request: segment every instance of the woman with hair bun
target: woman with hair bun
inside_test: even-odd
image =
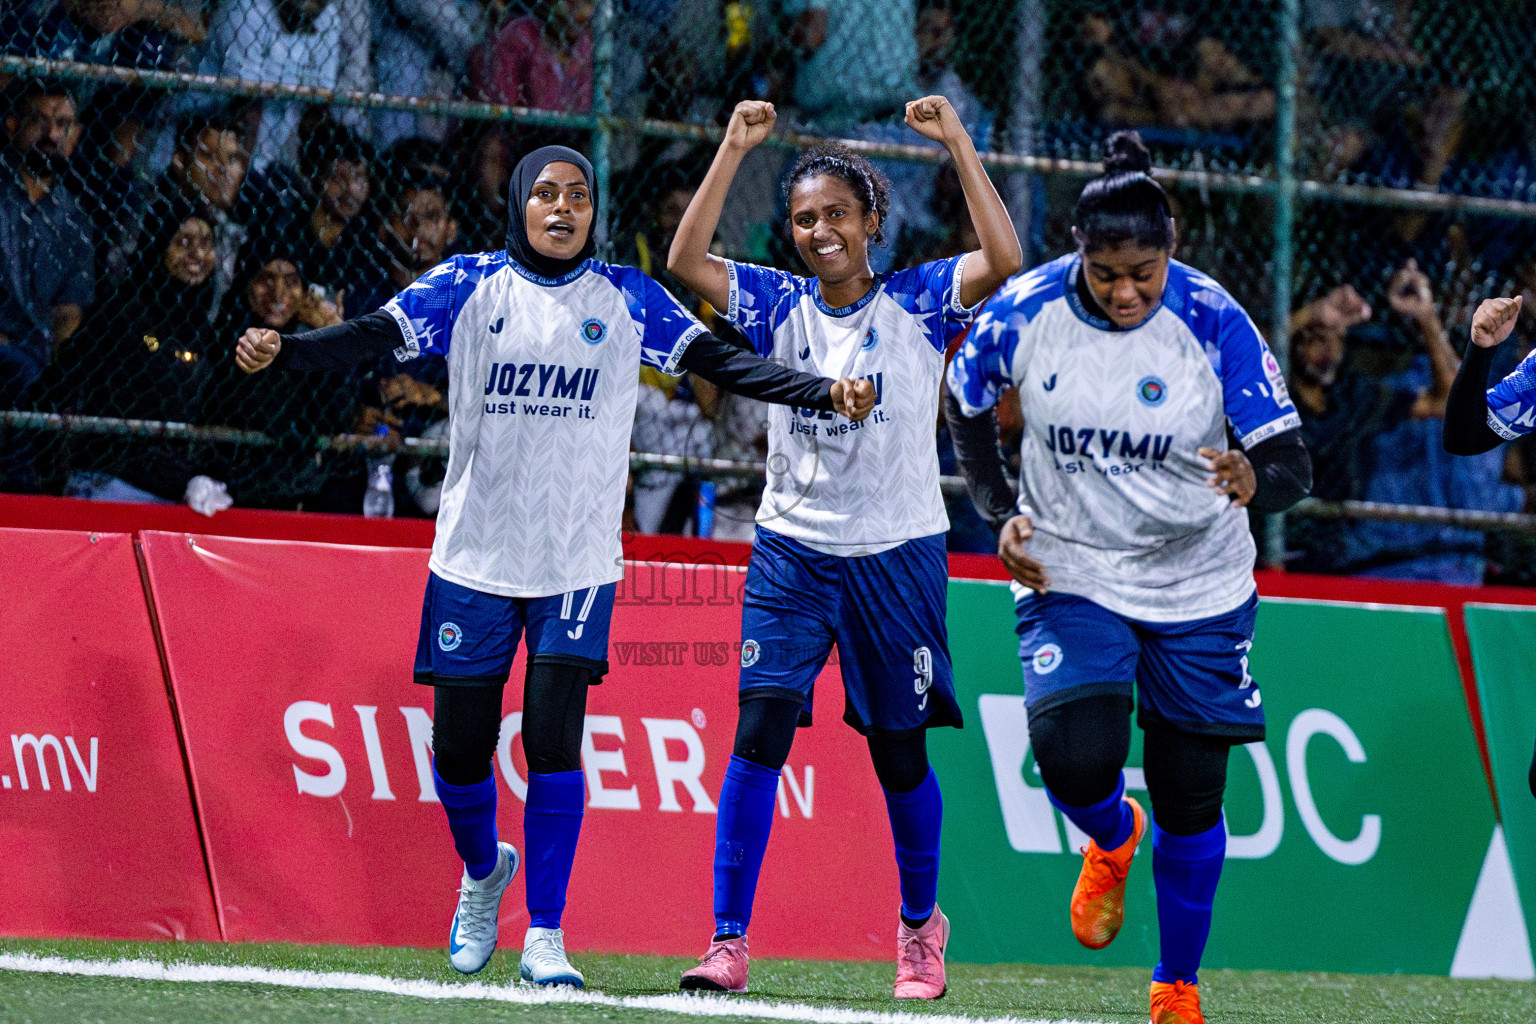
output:
[[[805,409],[777,408],[770,412],[768,472],[743,599],[739,720],[718,808],[714,883],[715,934],[699,965],[682,976],[682,989],[745,992],[748,974],[747,930],[781,773],[799,725],[810,725],[812,686],[836,644],[847,702],[845,721],[865,736],[887,805],[896,848],[901,893],[895,997],[935,999],[945,991],[944,953],[950,928],[936,901],[942,797],[927,757],[926,729],[960,725],[945,630],[948,522],[940,489],[935,427],[946,347],[968,326],[976,307],[1022,265],[1018,238],[967,134],[947,99],[931,96],[906,104],[906,125],[946,147],[955,164],[981,247],[976,251],[883,276],[870,269],[869,246],[882,244],[891,186],[868,160],[842,145],[824,145],[800,155],[784,185],[794,243],[810,277],[713,257],[708,250],[728,191],[744,154],[767,138],[776,120],[773,105],[758,100],[738,103],[710,170],[687,210],[670,249],[668,269],[745,333],[759,355],[810,373],[826,368],[876,382],[876,412],[862,425]]]
[[[1074,210],[1075,252],[1012,279],[985,307],[947,374],[946,415],[975,506],[1001,531],[999,556],[1013,578],[1031,745],[1052,803],[1089,838],[1070,910],[1073,933],[1089,949],[1105,948],[1121,930],[1126,875],[1149,822],[1139,803],[1124,793],[1133,695],[1144,738],[1144,773],[1153,812],[1153,867],[1162,951],[1150,991],[1152,1024],[1203,1024],[1196,978],[1226,846],[1222,807],[1230,746],[1265,738],[1260,692],[1248,670],[1257,602],[1247,508],[1279,513],[1308,494],[1312,469],[1280,368],[1251,319],[1220,284],[1172,258],[1177,236],[1168,198],[1150,173],[1151,159],[1136,132],[1118,132],[1107,140],[1103,174],[1085,185]],[[993,406],[1008,387],[1017,387],[1025,422],[1017,502],[1002,472]],[[1242,447],[1227,449],[1228,428]]]

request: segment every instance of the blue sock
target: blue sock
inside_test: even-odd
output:
[[[470,878],[477,880],[485,878],[495,870],[499,856],[496,823],[497,793],[494,774],[489,774],[482,782],[467,786],[447,784],[436,772],[434,763],[433,774],[436,793],[446,813],[456,850],[463,861]]]
[[[553,773],[529,773],[524,819],[527,905],[531,927],[556,929],[560,926],[585,807],[585,776],[581,770]]]
[[[917,788],[907,793],[897,794],[885,791],[885,799],[894,837],[902,900],[901,915],[910,921],[922,921],[931,915],[936,903],[943,804],[942,796],[936,776],[931,769]]]
[[[732,755],[719,799],[714,862],[714,909],[717,935],[745,935],[750,920],[759,874],[772,823],[780,772]]]
[[[1193,836],[1172,836],[1153,825],[1153,868],[1161,945],[1161,958],[1154,971],[1153,981],[1197,983],[1197,973],[1212,922],[1212,906],[1225,855],[1226,837],[1224,823],[1220,820],[1213,828]]]
[[[1098,803],[1085,807],[1074,807],[1064,804],[1048,791],[1049,800],[1075,825],[1094,840],[1103,851],[1111,851],[1123,845],[1130,837],[1134,827],[1134,816],[1128,804],[1124,803],[1125,783],[1122,773],[1114,793]]]

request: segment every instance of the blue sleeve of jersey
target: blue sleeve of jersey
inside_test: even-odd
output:
[[[425,353],[448,355],[453,326],[460,311],[481,281],[505,262],[498,254],[483,253],[456,256],[439,265],[385,303],[383,309],[395,319],[405,340],[394,355],[402,363]]]
[[[1224,296],[1227,300],[1209,309],[1218,319],[1216,337],[1225,413],[1240,443],[1247,449],[1282,432],[1300,427],[1301,422],[1276,359],[1252,320],[1236,302]]]
[[[694,339],[707,332],[705,327],[662,285],[636,269],[633,281],[622,282],[621,286],[632,317],[641,330],[641,362],[671,376],[680,376],[682,372],[679,366],[685,350]]]
[[[886,293],[907,312],[918,319],[928,340],[937,350],[942,351],[972,323],[977,310],[964,308],[960,298],[961,275],[969,253],[924,264],[893,274],[886,283]]]
[[[1488,427],[1505,440],[1513,440],[1530,433],[1536,428],[1536,351],[1526,356],[1511,373],[1487,392]]]
[[[787,316],[795,296],[795,277],[790,273],[757,265],[726,260],[730,283],[728,308],[724,312],[724,319],[738,328],[749,340],[759,356],[766,358],[772,354],[774,332]]]
[[[1013,385],[1012,368],[1019,341],[1019,330],[1028,324],[1028,318],[1000,293],[983,306],[963,344],[949,365],[946,376],[947,386],[967,416],[976,416],[993,407],[1003,392]]]

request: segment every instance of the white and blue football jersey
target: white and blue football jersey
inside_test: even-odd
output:
[[[960,305],[960,285],[965,255],[882,276],[862,299],[848,307],[832,308],[822,298],[817,280],[755,265],[727,261],[731,292],[726,317],[746,335],[759,355],[797,370],[833,378],[862,377],[873,380],[878,398],[872,414],[860,423],[829,412],[781,406],[769,406],[767,480],[757,518],[758,524],[829,555],[874,554],[914,538],[947,532],[949,525],[939,484],[936,432],[939,392],[947,344],[968,326],[973,312]]]
[[[401,362],[429,352],[446,355],[449,373],[450,450],[430,568],[442,578],[479,591],[511,597],[543,597],[614,582],[622,577],[621,523],[630,442],[641,363],[675,376],[685,348],[706,329],[661,286],[638,270],[591,260],[554,282],[535,277],[500,252],[457,256],[438,266],[384,305],[406,339],[395,355]]]
[[[1197,448],[1226,449],[1228,424],[1245,449],[1301,424],[1277,363],[1253,322],[1223,287],[1197,270],[1173,260],[1161,304],[1142,324],[1119,329],[1084,303],[1076,288],[1081,260],[1072,254],[1013,278],[985,305],[949,372],[948,385],[967,415],[980,415],[1009,386],[1017,386],[1026,427],[1021,444],[1020,509],[1034,520],[1031,555],[1044,564],[1056,590],[1088,598],[1123,616],[1155,622],[1184,621],[1218,615],[1238,607],[1253,594],[1254,549],[1246,513],[1206,484],[1211,473]]]
[[[1488,427],[1505,440],[1515,440],[1536,429],[1536,351],[1525,357],[1508,376],[1487,391]]]

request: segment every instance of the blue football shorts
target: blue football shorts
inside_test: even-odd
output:
[[[1086,598],[1068,593],[1029,594],[1017,602],[1016,611],[1027,711],[1035,714],[1078,698],[1102,694],[1134,696],[1140,725],[1161,724],[1189,733],[1228,737],[1240,743],[1264,739],[1265,721],[1259,688],[1248,672],[1248,654],[1252,646],[1258,601],[1256,594],[1235,610],[1207,618],[1178,622],[1146,622],[1121,616]]]
[[[590,669],[596,684],[608,670],[607,651],[616,587],[613,583],[545,597],[515,598],[485,593],[450,582],[432,573],[426,588],[414,671],[415,681],[428,685],[496,685],[507,681],[521,635],[526,631],[530,663],[569,664]]]
[[[955,695],[946,628],[948,568],[944,534],[914,539],[879,554],[850,557],[827,555],[759,526],[743,596],[740,700],[782,696],[802,702],[801,725],[809,725],[814,682],[835,646],[845,688],[845,721],[861,733],[905,733],[933,727],[963,725]]]

